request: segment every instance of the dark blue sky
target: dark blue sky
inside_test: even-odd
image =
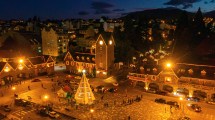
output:
[[[114,18],[119,17],[123,14],[134,11],[139,11],[147,9],[161,8],[168,7],[175,7],[183,9],[194,12],[197,11],[198,7],[201,7],[202,11],[205,12],[215,10],[215,0],[0,0],[0,19],[13,19],[11,18],[20,19],[26,19],[34,16],[38,16],[42,19],[53,19],[76,18],[99,18],[102,16],[109,16],[110,18]]]

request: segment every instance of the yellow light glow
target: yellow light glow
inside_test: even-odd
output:
[[[109,44],[112,45],[112,41],[110,39]]]
[[[100,71],[96,71],[96,73],[100,73]]]
[[[78,69],[78,72],[81,72],[81,69]]]
[[[12,87],[12,90],[16,90],[16,87]]]
[[[87,72],[85,71],[87,70],[82,70],[83,73]]]
[[[90,112],[93,113],[94,111],[94,109],[90,109]]]
[[[177,95],[177,92],[173,92],[174,95]]]
[[[165,65],[169,68],[172,66],[170,65],[172,64],[168,63]]]
[[[99,44],[102,45],[103,45],[103,41],[100,41]]]
[[[9,67],[6,66],[4,70],[4,72],[9,72],[10,71]]]
[[[183,100],[183,98],[181,97],[178,99]]]
[[[148,90],[148,87],[145,87],[146,90]]]
[[[20,64],[19,63],[18,69],[21,70],[23,69],[23,66]]]
[[[23,63],[23,59],[19,59],[19,63]]]
[[[106,73],[108,72],[103,72],[104,75],[108,74]]]
[[[44,98],[46,100],[50,97],[47,95],[45,95]]]

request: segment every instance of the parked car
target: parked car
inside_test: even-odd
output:
[[[41,80],[37,78],[35,79],[34,79],[30,82],[41,82]]]
[[[2,110],[4,110],[6,112],[10,112],[11,111],[11,107],[10,109],[9,105],[3,105],[1,106]]]
[[[156,97],[155,102],[159,103],[166,104],[166,100],[162,98],[157,98]]]
[[[37,109],[37,113],[40,115],[45,117],[46,116],[50,116],[48,114],[48,110],[44,107],[42,108]]]
[[[156,89],[150,88],[146,91],[148,92],[151,93],[155,93],[154,94],[158,91]]]
[[[168,101],[165,103],[174,107],[179,108],[178,102],[174,101]]]
[[[20,106],[22,105],[22,99],[18,98],[15,98],[15,105]]]
[[[60,116],[57,112],[53,111],[49,112],[48,115],[52,118],[59,118]]]
[[[191,120],[189,117],[185,116],[183,117],[181,117],[177,120]]]
[[[3,115],[1,112],[0,114],[0,120],[4,120],[2,119],[6,118],[6,115]]]
[[[81,79],[81,77],[80,76],[76,76],[75,79]]]
[[[99,92],[104,93],[108,91],[110,89],[103,87],[105,86],[101,85],[96,87],[96,91]]]
[[[208,105],[209,104],[215,105],[215,101],[207,101]]]
[[[199,102],[200,100],[200,98],[196,97],[187,97],[187,100],[192,101]]]
[[[108,91],[112,93],[116,93],[117,92],[117,88],[110,88]]]
[[[200,106],[197,104],[190,104],[187,106],[190,106],[192,110],[194,110],[196,112],[201,112],[202,111]]]
[[[31,102],[24,100],[22,100],[22,106],[25,107],[32,104],[31,103]]]
[[[163,91],[156,91],[156,94],[162,95],[166,96],[167,94],[167,92]]]

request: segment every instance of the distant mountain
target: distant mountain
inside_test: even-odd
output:
[[[204,12],[204,16],[215,18],[215,10],[205,13]]]
[[[157,19],[155,18],[164,19],[173,19],[177,18],[181,15],[184,10],[179,9],[171,7],[166,8],[152,9],[148,10],[140,11],[128,13],[124,18],[133,19],[144,17],[152,19]],[[188,14],[188,16],[193,16],[194,14],[195,13],[187,12]]]

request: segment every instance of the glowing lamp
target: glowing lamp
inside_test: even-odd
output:
[[[168,63],[165,65],[169,68],[172,66],[170,65],[172,64]]]
[[[23,63],[23,59],[19,59],[19,63]]]
[[[112,41],[110,39],[109,44],[112,45]]]
[[[100,41],[99,44],[102,45],[103,45],[103,41]]]

